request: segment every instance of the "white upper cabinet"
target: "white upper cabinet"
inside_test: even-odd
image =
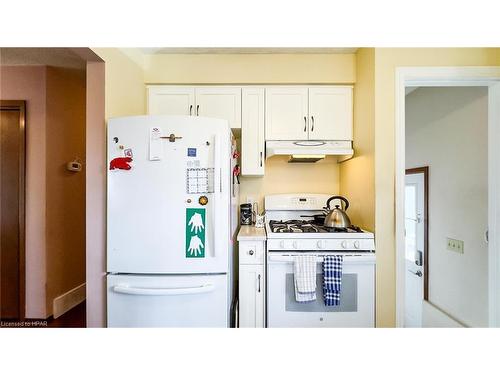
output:
[[[242,89],[242,118],[241,141],[241,153],[242,175],[251,175],[255,176],[264,175],[265,165],[265,125],[264,121],[265,117],[265,92],[264,88],[257,88],[249,87]]]
[[[308,87],[301,87],[287,86],[285,87],[272,87],[266,88],[266,111],[265,119],[266,127],[266,140],[308,140]]]
[[[352,140],[353,107],[352,94],[352,87],[348,86],[338,86],[334,87],[309,87],[309,140]]]
[[[148,114],[155,115],[190,115],[194,114],[195,106],[195,90],[193,87],[183,86],[147,86],[148,96]]]
[[[199,116],[223,119],[228,120],[231,128],[241,128],[241,87],[229,87],[219,86],[217,87],[197,87],[195,90],[195,99],[196,103],[195,114]]]

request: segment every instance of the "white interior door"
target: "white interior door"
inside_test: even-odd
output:
[[[425,198],[424,173],[406,174],[405,193],[405,260],[406,264],[405,281],[405,327],[422,327],[422,306],[424,295],[424,238]]]
[[[241,128],[241,87],[198,87],[196,90],[196,115],[198,116],[214,118],[227,120],[231,128]]]
[[[153,115],[194,115],[195,91],[193,87],[177,86],[148,86],[148,114]]]
[[[266,129],[265,134],[266,140],[308,140],[308,91],[307,87],[268,87],[265,93],[266,98],[265,121],[265,125]]]
[[[352,87],[345,87],[313,87],[309,88],[309,116],[310,120],[309,131],[309,140],[352,140],[353,112]]]

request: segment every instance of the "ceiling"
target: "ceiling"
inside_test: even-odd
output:
[[[145,54],[285,54],[289,53],[298,54],[348,54],[357,52],[357,48],[296,48],[275,48],[265,47],[253,48],[255,47],[247,48],[231,47],[223,48],[215,47],[213,48],[199,47],[186,48],[170,47],[161,48],[140,48],[141,52]]]
[[[0,65],[43,65],[79,69],[84,69],[86,66],[86,61],[69,48],[0,48]]]

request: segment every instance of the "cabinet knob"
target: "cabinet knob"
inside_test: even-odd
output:
[[[250,250],[248,251],[249,255],[253,255],[254,254],[254,250]]]
[[[294,249],[297,249],[298,245],[296,241],[293,241],[293,245],[292,243]]]

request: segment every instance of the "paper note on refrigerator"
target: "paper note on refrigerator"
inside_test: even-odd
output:
[[[150,133],[149,146],[150,156],[149,160],[161,160],[162,155],[163,151],[161,135],[161,130],[157,127],[153,127],[150,129]]]

